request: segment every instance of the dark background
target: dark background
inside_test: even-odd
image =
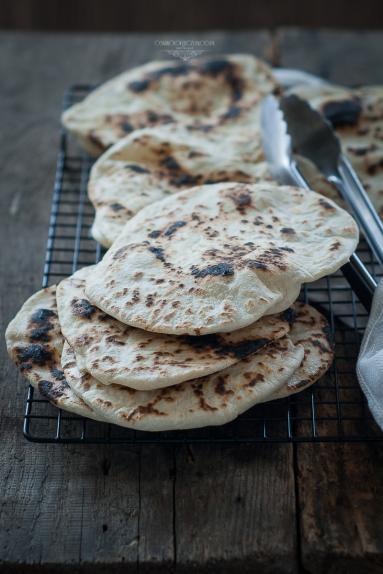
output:
[[[185,30],[267,28],[272,29],[279,26],[326,27],[333,28],[376,29],[383,28],[383,0],[133,0],[0,0],[0,28],[7,29],[72,31],[178,31]]]

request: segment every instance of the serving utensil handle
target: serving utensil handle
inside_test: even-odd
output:
[[[342,266],[341,271],[358,297],[361,302],[368,312],[370,311],[373,297],[377,284],[376,282],[359,257],[354,252],[350,258],[349,262]],[[295,161],[291,160],[290,164],[287,169],[290,177],[297,186],[310,190],[311,189],[308,183],[299,170]]]
[[[372,203],[355,172],[347,159],[342,155],[340,158],[338,166],[338,173],[334,174],[328,176],[328,180],[334,184],[340,192],[342,196],[349,205],[365,237],[367,242],[375,255],[380,265],[383,266],[383,224]]]

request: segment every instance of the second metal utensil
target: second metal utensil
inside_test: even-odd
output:
[[[266,158],[269,164],[270,170],[275,179],[281,183],[297,185],[306,189],[310,189],[310,186],[300,172],[297,165],[292,156],[291,143],[291,138],[287,131],[287,126],[277,99],[273,96],[269,96],[263,100],[261,111],[261,130],[263,146]],[[350,262],[342,267],[342,272],[361,301],[368,311],[370,310],[373,296],[376,286],[376,282],[366,268],[358,256],[355,253],[350,256]]]
[[[383,266],[383,224],[354,170],[342,152],[340,143],[330,124],[321,113],[315,110],[304,100],[294,95],[281,98],[279,105],[283,113],[287,126],[288,133],[291,137],[294,152],[309,159],[319,170],[337,189],[342,197],[348,205],[379,263]]]

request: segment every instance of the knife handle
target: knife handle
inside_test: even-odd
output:
[[[328,175],[328,180],[335,185],[351,209],[369,245],[376,257],[380,265],[383,266],[383,224],[372,203],[355,172],[346,158],[341,156],[338,167],[338,174]]]
[[[359,257],[354,252],[350,258],[349,262],[341,267],[342,272],[352,289],[356,294],[361,302],[368,312],[370,311],[373,297],[377,284]],[[294,184],[309,190],[311,189],[308,183],[299,170],[296,163],[292,160],[287,168],[288,174]]]

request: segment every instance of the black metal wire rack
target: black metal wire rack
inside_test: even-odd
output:
[[[228,443],[325,441],[330,442],[383,440],[383,434],[374,422],[356,378],[355,365],[361,339],[367,318],[366,312],[339,272],[315,283],[304,286],[299,299],[316,305],[329,319],[336,354],[334,364],[325,376],[312,387],[291,397],[256,406],[232,422],[221,427],[209,427],[194,430],[153,433],[132,430],[75,416],[60,410],[53,406],[29,385],[24,416],[24,436],[31,441],[49,443],[170,443],[200,443],[205,442]],[[99,261],[103,253],[102,247],[93,240],[90,233],[94,211],[87,197],[87,182],[92,160],[63,131],[60,142],[43,276],[43,288],[53,284],[82,267]],[[91,91],[91,86],[73,86],[66,95],[65,108],[81,99]],[[368,247],[362,244],[358,252],[375,277],[379,276],[379,270]]]

